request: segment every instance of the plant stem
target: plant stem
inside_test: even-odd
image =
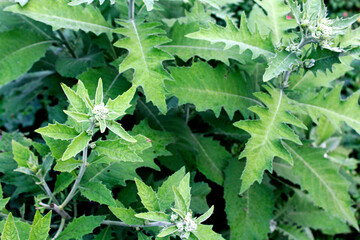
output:
[[[88,147],[87,145],[83,150],[82,159],[82,164],[78,175],[72,188],[70,192],[64,201],[59,207],[62,210],[72,199],[75,195],[82,178],[85,172],[87,165]],[[90,125],[89,130],[93,131],[95,124],[92,120],[90,123]]]
[[[59,206],[53,203],[49,205],[47,204],[45,204],[41,202],[39,202],[39,206],[40,205],[48,209],[49,209],[53,210],[59,214],[62,218],[69,219],[71,218],[69,214],[65,211],[64,210],[59,208]]]
[[[56,233],[54,237],[51,239],[54,240],[59,236],[63,229],[65,224],[65,218],[62,218],[61,221],[59,228]]]
[[[106,225],[118,226],[123,227],[130,227],[134,228],[141,227],[139,228],[150,227],[165,227],[172,226],[173,224],[166,222],[154,222],[142,225],[130,225],[123,223],[125,222],[116,221],[106,220],[101,223],[101,224]]]
[[[134,20],[135,3],[135,0],[128,0],[129,5],[128,10],[128,16],[130,20]]]
[[[46,179],[43,179],[42,184],[43,188],[44,186],[45,191],[49,197],[50,199],[51,202],[53,200],[58,206],[59,204],[59,203],[50,189],[45,180]]]
[[[68,50],[72,57],[74,58],[78,58],[76,54],[72,48],[70,46],[68,42],[63,34],[61,30],[59,30],[57,31],[63,43]]]

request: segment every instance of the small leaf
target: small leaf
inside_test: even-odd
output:
[[[62,83],[61,82],[61,86],[70,103],[74,109],[78,112],[87,114],[88,112],[87,106],[86,105],[84,101],[79,95],[66,85]]]
[[[64,110],[64,113],[71,117],[72,118],[77,122],[89,122],[90,116],[90,115],[82,113],[75,112],[71,111]],[[65,140],[64,138],[63,140]]]
[[[7,217],[6,221],[1,237],[2,240],[20,240],[20,239],[17,228],[16,228],[12,214],[13,213],[9,213],[8,217]]]
[[[51,216],[51,211],[45,216],[43,218],[38,210],[35,215],[35,218],[32,225],[30,233],[29,240],[46,240],[49,236],[48,234],[50,230]]]
[[[98,84],[95,95],[95,105],[98,105],[102,103],[103,101],[103,85],[101,77],[100,79],[99,77]]]
[[[80,190],[81,194],[91,201],[93,201],[110,206],[116,207],[115,201],[110,190],[103,184],[100,182],[90,182],[85,185],[80,187]]]
[[[159,211],[160,209],[158,199],[156,194],[154,190],[149,186],[148,186],[140,180],[136,178],[135,177],[135,182],[138,190],[138,194],[144,207],[149,211]]]
[[[107,140],[105,141],[97,141],[95,150],[100,154],[102,154],[116,161],[137,162],[141,162],[144,160],[140,157],[139,157],[135,150],[131,148],[131,147],[120,140]]]
[[[143,213],[139,213],[135,215],[136,217],[151,221],[169,222],[170,222],[170,217],[166,214],[163,212],[147,212]]]
[[[114,121],[107,121],[106,124],[107,128],[117,135],[121,138],[129,142],[135,143],[136,141],[136,139],[135,139],[130,135],[122,128],[121,124]]]
[[[72,239],[81,240],[84,235],[94,232],[92,231],[101,224],[105,218],[105,216],[82,216],[78,218],[76,218],[70,223],[68,225],[64,230],[59,236],[56,240],[68,240]]]
[[[170,235],[178,231],[178,228],[176,226],[172,226],[167,228],[162,229],[162,230],[157,236],[158,238],[163,237],[169,236]]]
[[[55,124],[49,124],[48,126],[41,128],[37,129],[36,132],[44,136],[50,137],[54,139],[67,140],[71,140],[80,134],[75,130],[76,129],[63,124],[62,124],[55,122]]]
[[[276,53],[275,57],[270,59],[269,65],[265,72],[263,76],[263,81],[265,82],[270,80],[278,76],[282,73],[286,71],[290,71],[292,68],[292,66],[296,66],[298,63],[299,58],[298,57],[296,53],[297,52],[292,52],[282,51]]]
[[[188,209],[185,201],[183,197],[179,191],[175,186],[173,186],[173,190],[175,197],[175,208],[176,208],[185,214],[188,212]]]
[[[127,109],[131,107],[131,105],[130,103],[133,98],[136,91],[136,87],[134,86],[133,86],[130,88],[125,92],[121,95],[120,95],[113,100],[111,99],[109,99],[106,105],[106,106],[110,111],[115,112],[118,116],[119,117],[124,115]]]
[[[34,162],[36,158],[37,159],[34,154],[30,151],[28,147],[26,147],[19,143],[14,140],[12,140],[12,147],[13,151],[14,159],[18,164],[19,168],[20,167],[28,168],[28,161],[32,158]]]
[[[126,224],[131,225],[142,225],[144,224],[144,220],[140,219],[135,216],[136,214],[136,212],[130,207],[129,209],[122,207],[108,207],[115,216]]]
[[[187,173],[180,182],[178,187],[177,188],[177,189],[183,198],[186,206],[187,211],[189,211],[191,199],[191,195],[190,178],[190,173]]]
[[[212,230],[212,226],[206,225],[198,224],[197,230],[192,233],[199,239],[197,240],[224,240],[224,239],[221,235],[217,233]]]
[[[72,157],[74,157],[88,145],[92,137],[85,132],[81,132],[77,137],[76,136],[67,148],[62,157],[62,160],[66,160]]]
[[[205,221],[212,215],[214,210],[214,206],[212,206],[209,210],[199,217],[198,217],[196,221],[198,222],[196,223],[201,223]]]

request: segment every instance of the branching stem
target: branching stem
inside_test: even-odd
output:
[[[150,227],[168,227],[173,225],[173,224],[166,222],[154,222],[142,225],[130,225],[123,223],[125,222],[116,221],[106,220],[101,223],[101,224],[106,225],[118,226],[123,227],[130,227],[134,228],[141,227],[139,228]]]

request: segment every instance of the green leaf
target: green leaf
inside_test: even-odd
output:
[[[219,43],[212,44],[208,41],[188,38],[186,35],[200,30],[200,26],[198,22],[194,22],[187,24],[182,24],[176,21],[170,31],[169,36],[173,41],[160,46],[158,47],[163,50],[168,52],[173,55],[176,55],[184,61],[186,61],[196,55],[207,60],[216,59],[222,62],[229,66],[229,59],[234,59],[240,62],[245,62],[247,54],[239,54],[239,50],[237,46],[232,47],[228,49],[224,49],[224,43],[219,42]]]
[[[72,118],[77,122],[89,122],[90,116],[90,115],[82,113],[75,112],[71,111],[68,111],[64,110],[64,113]],[[70,139],[72,139],[71,137]],[[64,138],[63,140],[65,140]]]
[[[51,210],[46,216],[42,217],[39,211],[37,211],[32,225],[30,233],[29,240],[44,240],[48,239],[50,229],[51,217]]]
[[[191,199],[191,195],[190,178],[190,173],[187,173],[180,182],[178,187],[177,188],[177,189],[183,198],[187,209],[189,210],[190,206]]]
[[[111,111],[116,113],[119,117],[125,115],[127,108],[128,110],[131,106],[130,102],[134,97],[134,95],[136,91],[136,86],[135,88],[134,86],[130,88],[125,92],[121,95],[120,95],[113,100],[111,99],[109,99],[106,105],[107,108]]]
[[[82,161],[81,160],[77,160],[73,158],[70,158],[70,159],[63,161],[57,161],[56,166],[55,164],[54,170],[62,172],[71,172],[75,169],[82,165]]]
[[[174,201],[174,194],[172,190],[173,185],[174,186],[178,186],[183,178],[185,174],[185,169],[184,167],[179,170],[170,176],[169,176],[167,180],[163,182],[163,183],[158,189],[157,194],[161,211],[165,211],[171,208],[171,206]]]
[[[244,167],[244,164],[234,159],[232,159],[225,171],[224,194],[225,204],[225,210],[230,228],[230,240],[243,239],[267,239],[267,234],[270,230],[270,221],[273,217],[274,199],[271,189],[264,184],[260,185],[256,183],[241,196],[238,193],[241,173]]]
[[[296,52],[292,52],[282,51],[281,52],[277,52],[275,57],[270,59],[269,65],[265,72],[263,76],[263,81],[268,81],[278,76],[282,73],[286,71],[290,71],[292,68],[292,66],[296,66],[298,64],[299,58]]]
[[[255,29],[256,24],[257,25],[262,36],[263,35],[269,35],[271,31],[271,37],[274,44],[278,43],[281,41],[286,42],[290,39],[294,38],[295,34],[290,33],[290,29],[297,27],[296,19],[286,19],[287,15],[290,11],[290,8],[286,5],[285,5],[283,0],[254,0],[259,5],[254,5],[249,18],[249,25],[251,25],[251,29]]]
[[[17,228],[16,228],[14,220],[11,212],[10,212],[6,220],[6,221],[1,237],[2,240],[20,240]]]
[[[240,110],[245,116],[249,115],[248,108],[253,105],[260,104],[251,94],[248,90],[249,87],[243,76],[234,71],[230,71],[223,65],[219,65],[215,68],[204,62],[196,62],[190,67],[171,67],[170,70],[175,81],[167,82],[166,85],[168,91],[171,95],[175,95],[179,100],[179,104],[193,103],[196,107],[197,111],[205,111],[209,109],[213,110],[218,118],[223,107],[228,114],[230,118],[233,118],[235,111]],[[220,80],[222,84],[218,84]]]
[[[103,184],[100,182],[90,182],[85,185],[80,187],[80,191],[82,195],[91,201],[94,201],[99,203],[102,204],[115,207],[116,206],[115,201],[110,190]]]
[[[72,239],[81,240],[84,235],[94,232],[92,231],[101,224],[105,218],[105,216],[82,216],[78,218],[76,218],[70,223],[68,225],[64,230],[59,236],[56,240],[68,240]]]
[[[149,186],[148,186],[140,180],[136,178],[135,177],[135,182],[138,190],[138,194],[144,207],[149,211],[160,211],[159,203],[157,195],[155,191]]]
[[[340,130],[341,123],[345,122],[349,126],[355,130],[356,132],[360,134],[360,122],[359,117],[360,111],[358,102],[360,94],[360,91],[355,92],[349,97],[345,100],[341,100],[341,90],[343,86],[342,84],[337,84],[334,89],[327,93],[327,89],[324,89],[313,98],[311,99],[298,100],[297,102],[293,102],[296,104],[307,112],[316,124],[321,116],[325,116],[333,125],[336,129]]]
[[[42,36],[30,31],[22,29],[17,29],[6,32],[1,32],[0,35],[0,86],[18,78],[21,75],[27,72],[35,62],[45,55],[46,49],[55,41],[47,40]]]
[[[282,224],[278,226],[277,227],[276,229],[284,235],[287,236],[289,240],[312,240],[314,239],[310,230],[311,229],[304,229],[295,227],[297,226],[289,225]]]
[[[310,53],[308,57],[306,58],[310,59],[314,59],[315,61],[314,66],[309,69],[309,71],[311,71],[316,75],[317,72],[320,71],[324,72],[325,74],[327,70],[328,70],[332,71],[333,65],[336,64],[341,63],[339,57],[341,56],[340,53],[332,51],[327,49],[323,49],[319,47],[315,48],[312,48]],[[351,54],[350,51],[349,54]]]
[[[122,128],[121,124],[116,122],[117,121],[106,121],[106,125],[108,129],[117,135],[121,138],[129,142],[134,143],[137,141],[136,139],[129,134]]]
[[[217,233],[212,230],[212,226],[199,224],[196,231],[193,232],[193,233],[198,239],[199,240],[224,240],[224,239],[221,235]]]
[[[152,102],[159,108],[162,113],[166,112],[165,94],[164,79],[171,79],[171,77],[164,69],[162,65],[163,61],[172,59],[172,56],[156,47],[160,45],[169,42],[169,39],[162,34],[166,33],[162,29],[158,28],[161,24],[155,22],[145,23],[138,21],[130,20],[129,22],[123,21],[118,22],[124,27],[114,31],[127,37],[119,40],[113,45],[117,47],[125,48],[130,52],[122,62],[119,67],[120,74],[121,73],[129,69],[134,69],[133,79],[132,81],[135,86],[141,86],[144,90],[147,100]]]
[[[88,145],[92,137],[85,132],[81,132],[77,137],[76,136],[67,148],[62,157],[62,160],[66,160],[72,157],[74,157]]]
[[[55,140],[55,139],[44,136],[43,137],[46,143],[49,147],[53,157],[56,159],[61,159],[61,158],[66,150],[70,143],[70,141],[60,140]]]
[[[80,134],[75,130],[76,129],[63,124],[61,124],[57,122],[54,123],[56,124],[49,124],[48,126],[34,130],[38,133],[44,136],[50,137],[54,139],[67,140],[71,140]]]
[[[154,0],[144,0],[142,1],[145,3],[147,10],[147,11],[151,11],[153,9],[154,1]],[[155,1],[159,1],[157,0],[155,0]]]
[[[136,214],[136,212],[130,207],[129,209],[122,207],[108,207],[115,216],[126,224],[131,225],[142,225],[144,224],[144,220],[140,219],[135,216]]]
[[[162,237],[160,238],[168,236],[178,231],[178,228],[175,226],[170,226],[172,227],[164,228],[163,228],[159,234],[157,236],[158,238]]]
[[[55,194],[59,193],[67,188],[76,178],[77,177],[73,175],[75,174],[71,174],[66,172],[63,172],[56,176],[56,182],[55,186],[54,193]]]
[[[199,0],[202,2],[206,4],[208,4],[213,7],[217,9],[222,9],[220,8],[228,4],[233,3],[237,3],[237,0]]]
[[[147,212],[143,213],[139,213],[135,215],[136,217],[151,221],[169,222],[170,222],[170,217],[166,214],[163,212]]]
[[[142,162],[143,160],[137,153],[134,148],[120,140],[108,140],[104,141],[97,141],[95,150],[100,154],[102,154],[116,161],[137,162]]]
[[[14,160],[17,162],[18,166],[19,167],[23,167],[28,168],[28,162],[31,161],[37,161],[37,157],[35,157],[34,153],[30,151],[28,147],[26,147],[19,143],[14,140],[12,140],[12,151],[14,156]]]
[[[103,85],[101,77],[100,79],[99,77],[98,84],[95,95],[95,103],[93,104],[97,105],[101,104],[103,101]]]
[[[87,114],[88,113],[88,109],[83,99],[74,91],[63,83],[61,83],[61,86],[70,103],[74,109],[78,112]]]
[[[209,210],[199,217],[198,217],[196,221],[197,223],[201,223],[205,221],[212,215],[214,210],[214,206],[212,206]]]
[[[215,24],[209,22],[209,29],[200,29],[200,31],[186,35],[186,36],[191,38],[210,41],[212,43],[216,43],[220,42],[225,43],[225,49],[228,49],[234,46],[239,46],[239,54],[243,53],[244,51],[249,50],[252,52],[252,59],[259,57],[261,55],[267,58],[274,56],[274,48],[271,40],[267,38],[263,39],[260,35],[258,31],[251,33],[248,27],[245,14],[242,14],[241,21],[241,25],[239,30],[232,21],[228,18],[226,19],[227,27],[225,28]]]
[[[181,212],[186,215],[189,209],[188,208],[186,202],[184,198],[177,187],[173,186],[173,190],[175,197],[175,208]]]
[[[256,113],[261,118],[257,120],[247,120],[236,122],[234,125],[250,133],[251,137],[239,158],[246,157],[247,163],[244,171],[241,177],[242,181],[241,189],[241,193],[248,189],[253,183],[255,181],[261,182],[263,173],[265,169],[272,171],[272,161],[275,156],[277,156],[292,164],[292,159],[290,154],[284,147],[281,139],[289,140],[298,144],[302,144],[299,138],[287,124],[291,124],[301,128],[306,128],[304,124],[290,113],[292,111],[298,111],[297,107],[290,105],[285,93],[281,90],[276,89],[268,86],[264,86],[269,94],[263,93],[255,93],[256,96],[266,104],[267,108],[258,106],[251,107],[250,110]]]
[[[24,15],[38,21],[51,25],[54,31],[63,28],[71,29],[76,31],[81,30],[88,32],[90,31],[98,35],[105,32],[111,40],[112,38],[112,27],[106,22],[99,9],[89,5],[85,7],[81,6],[69,6],[67,0],[59,0],[55,1],[49,0],[32,0],[23,7],[17,5],[13,5],[6,8],[3,10]]]
[[[333,215],[344,221],[348,222],[357,229],[358,229],[357,221],[351,208],[352,202],[347,190],[348,190],[349,184],[338,172],[337,167],[331,163],[328,159],[324,158],[325,150],[317,148],[311,148],[308,146],[298,147],[286,145],[286,147],[290,152],[294,160],[294,164],[293,171],[295,175],[299,176],[301,181],[300,184],[303,189],[309,192],[316,205],[320,206]]]

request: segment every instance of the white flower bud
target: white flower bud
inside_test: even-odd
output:
[[[105,120],[109,111],[109,109],[107,109],[104,105],[104,103],[102,103],[97,105],[92,109],[92,113],[93,113],[95,118],[97,121],[101,120]]]

